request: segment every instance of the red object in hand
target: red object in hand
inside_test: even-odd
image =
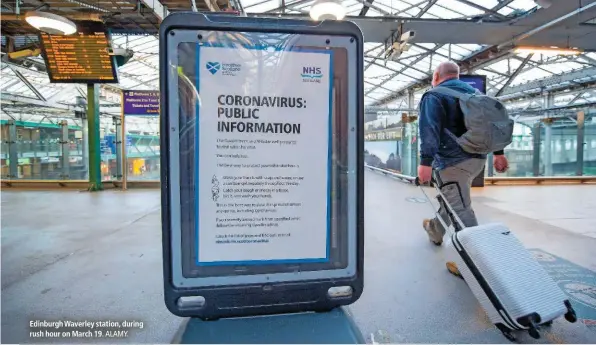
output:
[[[509,167],[507,158],[503,155],[495,155],[493,159],[493,165],[495,169],[498,173],[503,173],[507,171]]]
[[[423,184],[427,183],[431,181],[432,173],[432,167],[428,166],[419,165],[418,168],[418,177],[421,184]]]

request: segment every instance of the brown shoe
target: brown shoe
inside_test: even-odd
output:
[[[443,245],[442,244],[442,237],[439,238],[436,233],[436,232],[431,224],[431,219],[424,219],[423,222],[423,227],[424,229],[427,233],[430,241],[437,246]]]
[[[463,277],[460,272],[455,262],[447,262],[446,265],[448,271],[452,274],[458,277],[463,279]]]

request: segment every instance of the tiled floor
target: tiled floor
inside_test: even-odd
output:
[[[107,191],[99,193],[2,191],[2,343],[42,342],[47,343],[115,342],[108,339],[30,339],[28,322],[36,319],[103,320],[144,320],[143,328],[116,342],[144,343],[169,343],[184,320],[170,314],[163,304],[159,199],[159,191]],[[463,281],[449,275],[444,268],[445,254],[443,249],[430,245],[420,227],[421,219],[432,214],[429,204],[410,201],[423,196],[417,188],[367,171],[365,180],[366,194],[365,290],[362,298],[349,308],[368,341],[399,343],[503,343],[507,341],[491,325]],[[480,221],[500,220],[508,224],[528,247],[540,249],[596,272],[596,243],[595,232],[596,186],[581,186],[507,187],[497,186],[474,190],[474,200]],[[580,323],[572,324],[558,320],[539,342],[524,335],[520,342],[596,343],[596,331]]]

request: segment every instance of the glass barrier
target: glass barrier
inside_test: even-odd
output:
[[[9,160],[9,149],[10,147],[8,138],[9,138],[8,130],[8,126],[2,125],[0,127],[0,177],[3,179],[7,179],[11,177],[10,171]]]
[[[159,118],[152,116],[131,116],[125,118],[126,124],[127,138],[126,142],[127,178],[128,181],[156,181],[160,180],[160,154],[159,131]]]
[[[1,142],[0,153],[0,173],[2,179],[88,180],[88,149],[84,141],[87,136],[82,127],[83,123],[80,119],[71,120],[65,125],[61,119],[36,123],[2,120],[0,127]],[[550,124],[537,118],[517,121],[514,128],[513,142],[504,150],[509,162],[509,170],[503,174],[490,171],[492,164],[488,163],[484,175],[499,177],[576,176],[579,170],[584,176],[596,176],[596,117],[592,108],[585,111],[583,147],[583,161],[580,168],[577,158],[579,150],[577,117],[572,116],[555,118]],[[419,162],[419,151],[418,123],[416,114],[400,113],[381,117],[365,124],[365,137],[364,160],[367,165],[412,177],[416,175]],[[126,117],[126,145],[127,177],[129,181],[156,181],[160,179],[159,119],[155,117],[135,117]],[[122,180],[122,173],[118,161],[121,157],[119,140],[121,131],[119,116],[102,118],[100,131],[101,171],[103,181]],[[15,156],[16,164],[11,164],[11,150]],[[65,138],[65,126],[69,129]]]
[[[106,121],[102,123],[100,130],[100,141],[101,161],[100,166],[102,181],[107,181],[122,180],[122,175],[118,163],[121,153],[119,151],[120,147],[118,143],[120,135],[118,132],[121,131],[119,124],[121,123],[119,117],[110,122]]]
[[[583,155],[583,162],[582,169],[583,175],[590,176],[596,176],[596,115],[589,115],[591,116],[586,116],[584,126],[584,137],[583,146],[584,150]]]
[[[400,115],[390,115],[370,122],[365,125],[365,136],[364,161],[366,165],[381,169],[385,169],[395,173],[404,174],[409,174],[406,171],[404,158],[407,157],[407,148],[404,143],[403,139],[406,133],[406,128],[402,123],[402,119]]]
[[[534,137],[533,132],[536,122],[516,122],[514,126],[513,142],[504,150],[509,163],[509,170],[504,173],[496,173],[493,168],[492,176],[523,177],[530,177],[534,175],[534,168],[533,164],[534,160],[534,148],[533,150]],[[486,175],[489,175],[488,169],[486,169]]]
[[[31,123],[17,123],[13,125],[2,124],[2,134],[3,138],[2,153],[2,178],[25,179],[45,179],[52,180],[69,178],[67,170],[63,168],[64,160],[64,150],[70,149],[72,145],[63,145],[63,130],[61,124]],[[11,158],[10,151],[16,148],[16,156]],[[16,159],[16,164],[10,161]],[[66,164],[70,164],[67,160]]]
[[[489,161],[484,176],[507,177],[562,176],[576,176],[578,172],[578,155],[582,154],[578,149],[578,130],[576,112],[569,112],[569,117],[562,114],[551,114],[551,120],[547,121],[536,116],[524,121],[523,117],[515,123],[512,143],[504,150],[509,162],[509,171],[497,174]],[[404,113],[405,115],[384,116],[376,120],[367,122],[365,126],[365,164],[371,166],[396,172],[409,176],[416,176],[419,162],[419,153],[418,122],[416,117]],[[596,116],[592,115],[593,109],[586,109],[586,113],[584,129],[582,174],[586,176],[596,176]]]

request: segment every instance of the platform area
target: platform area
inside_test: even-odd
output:
[[[2,239],[2,343],[171,343],[186,320],[171,315],[164,305],[161,260],[160,193],[156,190],[106,191],[98,193],[67,191],[5,191],[1,193]],[[421,227],[422,219],[432,215],[431,207],[417,187],[368,171],[365,178],[366,197],[365,212],[365,285],[363,297],[348,309],[368,343],[507,343],[506,339],[493,327],[463,281],[450,275],[445,268],[445,250],[430,243]],[[596,185],[566,185],[562,186],[490,186],[474,190],[473,202],[480,222],[501,221],[506,223],[559,281],[577,309],[580,322],[572,324],[560,319],[543,332],[543,338],[535,341],[526,334],[518,336],[521,343],[596,343]],[[143,321],[143,328],[134,330],[122,339],[100,339],[30,338],[31,320]]]

